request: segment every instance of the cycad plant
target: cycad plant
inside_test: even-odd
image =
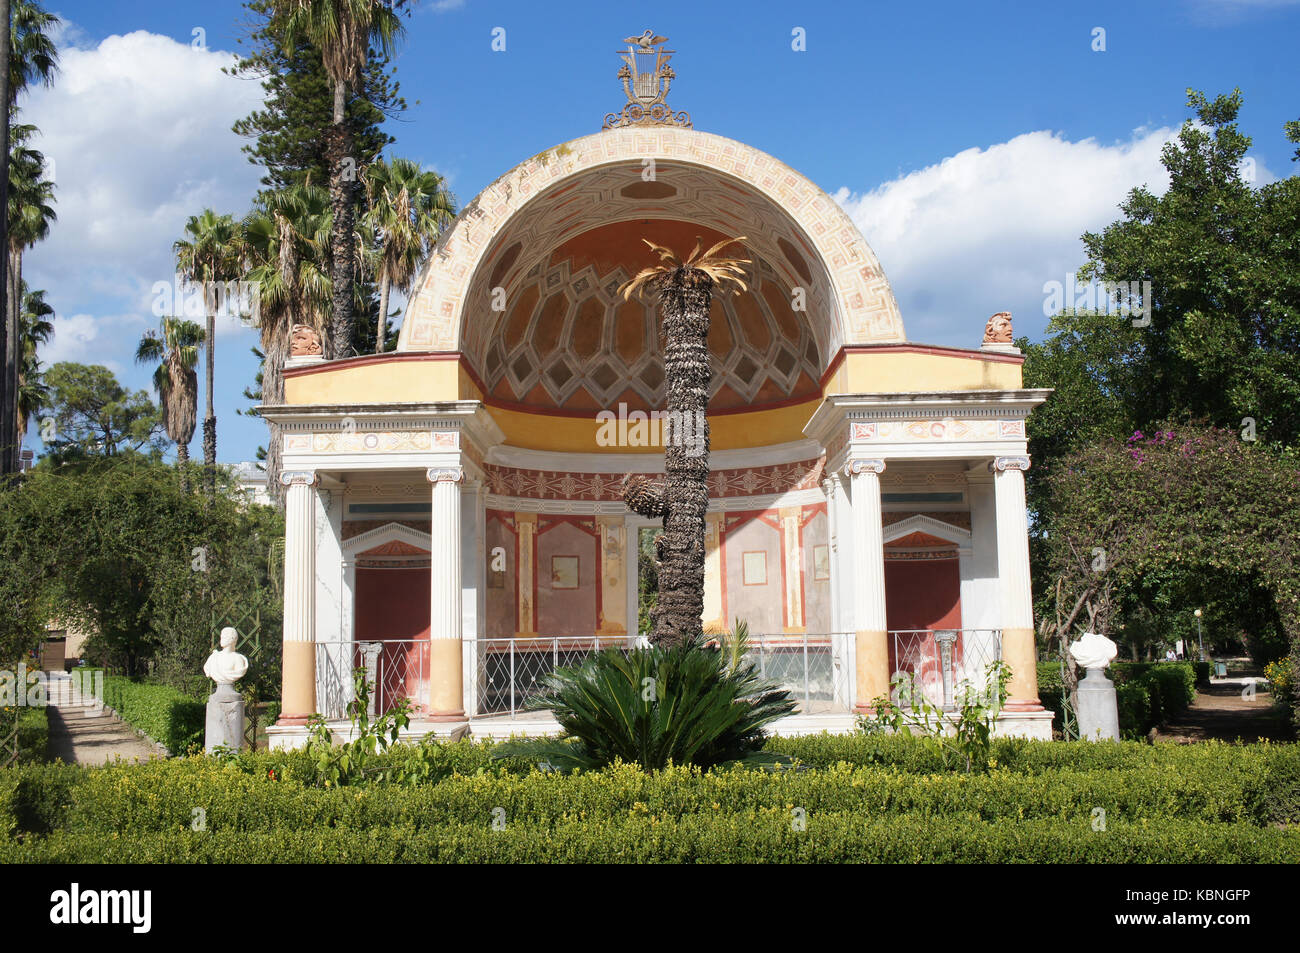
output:
[[[165,432],[177,447],[177,466],[180,473],[182,487],[188,490],[188,476],[186,468],[189,458],[188,447],[196,427],[198,385],[196,369],[200,348],[204,340],[204,331],[197,323],[177,317],[163,317],[157,332],[147,332],[137,346],[136,359],[138,363],[156,363],[153,382],[162,406]]]
[[[746,240],[742,237],[723,241],[702,252],[702,242],[683,260],[668,248],[643,240],[661,259],[626,282],[621,289],[625,300],[645,291],[656,293],[662,325],[667,416],[672,433],[665,440],[665,479],[662,484],[634,478],[626,486],[624,500],[633,511],[645,517],[661,517],[665,532],[658,544],[658,593],[650,641],[660,645],[697,642],[702,634],[705,545],[705,517],[708,505],[709,431],[706,413],[711,379],[708,333],[713,292],[746,289],[743,267],[750,261],[717,255],[724,247]]]
[[[793,712],[796,706],[788,691],[764,679],[748,660],[732,665],[727,655],[694,639],[669,646],[654,645],[629,651],[610,649],[592,655],[575,668],[561,668],[542,677],[542,692],[529,701],[529,709],[550,709],[566,734],[561,738],[511,742],[498,748],[493,757],[529,757],[550,768],[562,771],[597,769],[619,761],[637,764],[649,772],[671,764],[692,764],[703,768],[732,763],[767,765],[784,763],[789,759],[763,751],[765,726]]]

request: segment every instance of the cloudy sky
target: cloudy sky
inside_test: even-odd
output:
[[[1118,204],[1133,186],[1165,187],[1159,151],[1187,117],[1185,88],[1216,94],[1240,86],[1246,99],[1241,118],[1261,182],[1294,173],[1281,125],[1300,116],[1300,67],[1294,54],[1300,11],[1296,0],[1132,0],[1122,3],[1025,4],[659,3],[651,19],[598,2],[565,4],[566,19],[547,4],[477,0],[420,0],[396,66],[409,111],[390,127],[399,153],[440,169],[463,202],[520,160],[567,139],[598,130],[603,114],[621,105],[617,52],[623,37],[650,27],[671,38],[678,77],[669,100],[692,113],[696,128],[749,142],[794,166],[841,201],[876,250],[899,300],[910,340],[975,347],[989,313],[1012,310],[1017,333],[1043,334],[1043,283],[1064,278],[1081,264],[1080,233],[1114,221]],[[148,371],[132,364],[135,343],[157,321],[151,312],[154,284],[173,279],[172,247],[188,216],[208,207],[242,216],[260,175],[243,155],[230,125],[259,104],[260,86],[225,74],[249,19],[236,0],[54,0],[46,5],[61,16],[61,70],[53,88],[34,90],[23,102],[23,121],[36,123],[56,181],[59,219],[50,239],[28,255],[24,276],[57,307],[56,333],[42,360],[104,363],[132,387],[148,387]],[[251,460],[265,428],[236,413],[256,370],[253,332],[231,323],[221,328],[216,355],[221,460]],[[497,29],[504,30],[505,51],[491,49]],[[791,49],[798,28],[807,48]]]

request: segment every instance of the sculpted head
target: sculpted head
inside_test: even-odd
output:
[[[238,631],[233,627],[228,626],[222,629],[220,636],[220,646],[222,650],[229,651],[233,650],[238,640]]]
[[[990,317],[986,325],[984,337],[984,343],[1011,344],[1013,339],[1011,314],[1007,312],[998,312]]]

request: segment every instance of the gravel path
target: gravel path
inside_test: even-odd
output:
[[[148,740],[140,737],[133,728],[92,700],[89,705],[75,690],[70,676],[55,673],[50,675],[47,683],[49,730],[48,755],[51,760],[60,759],[66,763],[100,765],[120,759],[128,761],[146,760],[163,756],[158,747]]]

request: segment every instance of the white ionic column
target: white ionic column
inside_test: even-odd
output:
[[[464,718],[462,654],[461,489],[462,470],[458,467],[428,469],[427,477],[432,485],[430,636],[430,717],[434,720],[460,720]]]
[[[1003,652],[1003,659],[1012,670],[1006,707],[1010,711],[1042,710],[1038,696],[1036,672],[1037,660],[1034,631],[1028,545],[1028,530],[1024,475],[1030,464],[1028,456],[996,457],[992,463],[997,531],[997,552]]]
[[[889,694],[890,684],[886,614],[880,474],[885,470],[885,461],[880,459],[850,460],[844,468],[851,480],[855,567],[856,574],[851,585],[855,602],[856,680],[856,708],[866,711],[874,699]]]
[[[286,487],[285,504],[284,607],[282,673],[282,711],[278,725],[303,725],[316,710],[315,683],[316,532],[316,495],[314,489],[317,479],[315,471],[285,471],[280,474],[281,483]]]

